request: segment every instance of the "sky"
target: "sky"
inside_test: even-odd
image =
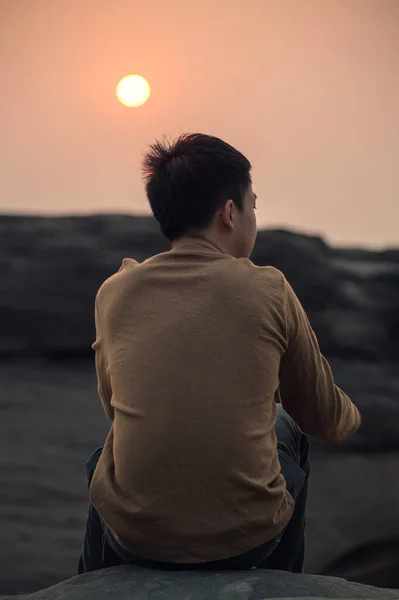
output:
[[[195,131],[219,136],[247,155],[253,165],[254,188],[258,197],[257,217],[260,227],[283,227],[321,235],[334,244],[374,247],[399,246],[399,0],[164,0],[0,0],[0,213],[70,214],[114,212],[150,214],[139,170],[143,151],[157,138]],[[149,102],[138,108],[126,108],[117,101],[115,89],[119,79],[130,72],[146,76],[153,90]]]

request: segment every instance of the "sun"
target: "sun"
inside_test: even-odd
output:
[[[149,83],[144,77],[136,74],[130,74],[123,77],[116,86],[116,94],[119,101],[124,105],[128,107],[137,107],[142,105],[150,98],[151,90]]]

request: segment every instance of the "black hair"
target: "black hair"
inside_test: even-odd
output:
[[[166,238],[172,241],[186,234],[195,234],[209,226],[218,207],[224,202],[230,199],[234,201],[239,210],[243,210],[243,197],[251,182],[251,165],[247,158],[235,148],[218,138],[204,134],[195,133],[180,135],[173,143],[156,141],[145,155],[143,162],[143,176],[147,195],[153,214]]]

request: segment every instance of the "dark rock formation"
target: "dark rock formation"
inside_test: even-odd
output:
[[[140,261],[168,248],[152,218],[107,215],[103,216],[50,218],[7,216],[0,217],[0,332],[0,354],[8,356],[15,354],[89,354],[93,336],[93,305],[95,294],[101,282],[118,269],[124,257],[131,256]],[[282,231],[264,231],[259,234],[253,257],[254,262],[261,265],[272,265],[282,270],[294,288],[308,313],[323,350],[327,355],[381,361],[395,361],[399,350],[399,251],[374,252],[331,249],[321,239]]]
[[[325,354],[353,359],[385,361],[396,361],[399,348],[399,266],[398,253],[394,251],[373,252],[356,250],[331,249],[319,238],[305,236],[283,231],[261,231],[253,257],[257,264],[270,264],[280,269],[290,282],[305,308]]]
[[[187,600],[273,600],[279,598],[320,600],[325,598],[334,599],[390,600],[399,599],[399,590],[382,589],[348,582],[343,579],[274,571],[218,572],[197,573],[193,572],[167,572],[131,567],[115,567],[109,569],[90,573],[76,577],[50,588],[29,595],[17,596],[22,600],[126,600],[179,600],[183,598]],[[1,600],[10,600],[16,596],[1,596]]]
[[[87,511],[87,487],[84,463],[93,450],[104,442],[109,426],[98,396],[93,361],[29,361],[0,362],[0,593],[25,593],[37,590],[72,576],[76,572],[83,536]],[[399,513],[397,509],[399,497],[399,454],[394,452],[360,452],[352,446],[337,452],[334,446],[313,446],[308,509],[306,572],[332,574],[363,583],[399,588]],[[337,373],[346,372],[352,390],[358,392],[369,385],[366,366],[358,365],[352,376],[346,361],[335,361],[334,368]],[[376,424],[375,438],[384,424],[384,407]]]
[[[105,216],[54,218],[0,216],[0,521],[2,525],[0,551],[0,593],[32,591],[71,575],[76,567],[86,511],[86,489],[83,464],[86,457],[104,441],[107,427],[97,395],[91,347],[94,337],[93,308],[96,291],[103,281],[118,269],[123,258],[130,255],[140,261],[168,248],[152,218]],[[399,250],[374,251],[329,248],[321,239],[282,231],[260,231],[253,257],[254,263],[273,265],[282,270],[305,306],[322,348],[332,364],[337,383],[349,393],[363,414],[362,429],[342,446],[327,446],[314,442],[312,475],[309,501],[307,571],[335,574],[375,585],[399,587],[399,477],[399,373],[396,364],[399,353]],[[59,587],[60,598],[67,597],[68,590],[85,589],[74,580]],[[231,597],[252,597],[235,591]],[[102,579],[86,579],[96,585]],[[296,595],[309,595],[298,588]]]
[[[355,548],[341,556],[323,569],[320,574],[329,574],[330,576],[341,577],[354,581],[358,581],[360,577],[363,583],[370,584],[378,586],[394,588],[399,590],[399,558],[398,554],[399,544],[399,539],[393,539],[387,541],[365,545]]]
[[[93,310],[95,295],[102,282],[119,268],[123,258],[129,256],[141,261],[168,248],[153,219],[118,215],[52,218],[6,216],[0,217],[0,357],[37,356],[69,358],[92,356],[91,345],[94,339],[94,323]],[[283,231],[261,231],[252,258],[258,265],[272,265],[283,271],[301,300],[319,339],[322,350],[330,360],[335,357],[348,360],[348,367],[337,373],[338,384],[342,380],[362,410],[364,418],[363,430],[348,443],[362,448],[384,450],[399,448],[399,387],[394,364],[399,354],[399,251],[391,250],[380,252],[329,248],[321,239]],[[356,376],[364,382],[360,394],[358,384],[352,385]],[[370,364],[365,369],[364,360]]]
[[[166,249],[155,223],[150,218],[136,218],[124,216],[104,216],[55,218],[4,216],[0,218],[0,287],[0,356],[29,355],[90,356],[93,339],[93,303],[97,289],[105,279],[118,269],[124,256],[133,255],[140,261],[152,254]]]

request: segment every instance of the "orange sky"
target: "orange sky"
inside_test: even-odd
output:
[[[0,0],[0,211],[37,213],[148,212],[138,166],[145,146],[163,133],[174,135],[183,131],[199,131],[220,136],[244,152],[254,165],[254,186],[258,195],[258,215],[260,226],[284,226],[323,234],[332,242],[369,245],[399,245],[399,0],[168,0],[15,0]],[[115,98],[115,87],[121,76],[134,71],[147,77],[152,87],[152,98],[138,109],[122,107]]]

